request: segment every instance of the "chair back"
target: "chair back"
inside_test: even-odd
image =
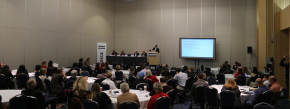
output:
[[[119,104],[121,105],[120,106],[119,105],[120,109],[139,109],[139,107],[138,103],[137,103],[133,101],[125,101]]]
[[[207,104],[213,106],[218,107],[219,103],[218,105],[218,90],[214,88],[212,88],[206,87],[205,90],[205,99]]]
[[[176,69],[176,67],[170,67],[172,68],[170,69],[175,71]]]
[[[91,72],[91,68],[88,66],[86,66],[85,69],[85,71],[89,72],[90,70]]]
[[[22,73],[18,75],[17,76],[17,81],[18,89],[22,88],[26,88],[27,87],[26,84],[28,80],[29,77],[27,77],[29,76],[23,73]]]
[[[171,98],[164,96],[160,96],[162,97],[157,98],[155,102],[155,109],[169,109],[171,100],[169,99]]]
[[[203,73],[204,69],[204,65],[201,65],[201,70]]]
[[[26,109],[40,109],[39,102],[38,104],[37,98],[36,98],[32,96],[27,96],[26,107]]]
[[[237,79],[240,79],[240,83],[236,85],[246,85],[246,77],[245,76],[241,77],[243,76],[238,76]]]
[[[100,78],[96,80],[95,80],[94,84],[95,83],[101,84],[103,80],[107,79],[105,78]]]
[[[131,88],[133,88],[133,85],[136,80],[136,77],[134,76],[129,76],[130,89]]]
[[[0,74],[0,89],[7,89],[6,79],[4,74]]]
[[[88,99],[83,102],[84,109],[99,109],[99,104],[96,102],[90,99]]]
[[[176,71],[175,70],[171,70],[170,72],[171,76],[173,76],[174,77],[176,73]]]
[[[95,76],[96,78],[99,72],[97,70],[93,70]]]
[[[26,109],[26,105],[27,99],[26,95],[24,95],[20,94],[15,96],[9,100],[9,105],[10,109]]]
[[[223,74],[217,74],[217,79],[219,84],[225,84],[225,75]]]
[[[170,79],[169,81],[168,79],[167,85],[169,85],[173,87],[175,90],[177,88],[178,82],[178,81],[174,79]]]
[[[43,84],[40,78],[38,77],[40,76],[35,76],[35,77],[37,84],[38,89],[43,90]]]
[[[173,89],[169,91],[168,90],[167,94],[170,98],[171,99],[170,106],[172,106],[173,108],[175,100],[177,95],[177,91],[174,89]]]
[[[163,69],[161,72],[162,77],[163,76],[164,76],[165,71]],[[158,76],[159,76],[159,75],[158,74]]]
[[[143,90],[144,90],[144,86],[147,86],[148,89],[149,85],[146,83],[140,83],[136,85],[136,89],[139,90],[141,88]]]
[[[0,94],[0,103],[2,103],[2,96]]]
[[[193,79],[189,77],[186,81],[185,88],[185,90],[191,90],[192,85],[193,83]]]
[[[68,87],[65,89],[72,89],[73,87],[74,81],[69,81],[66,83],[66,87]]]
[[[121,80],[122,82],[123,78],[123,72],[122,71],[119,71],[115,72],[115,80]]]
[[[216,79],[213,77],[209,77],[208,79],[208,83],[209,85],[213,85],[216,84]]]
[[[235,97],[234,93],[233,93],[229,91],[223,91],[220,93],[221,107],[222,108],[234,109],[235,107]]]
[[[89,76],[89,72],[85,71],[83,71],[82,73],[81,71],[81,76],[85,76],[83,77]]]
[[[205,104],[205,88],[207,87],[203,86],[197,86],[195,90],[197,91],[195,91],[194,102],[196,103]]]
[[[275,109],[275,107],[267,103],[263,102],[259,103],[254,106],[254,109]]]
[[[103,91],[108,90],[110,90],[110,86],[107,84],[102,84],[101,82],[100,86],[101,85]]]
[[[119,64],[117,62],[113,62],[112,65],[113,65],[113,69],[115,69],[115,67]]]
[[[272,103],[273,93],[273,92],[269,90],[264,92],[263,93],[261,102],[263,102],[271,104]]]
[[[51,74],[52,68],[50,66],[48,69],[47,67],[47,72],[46,76],[48,77],[49,76],[53,76]]]
[[[45,79],[46,90],[50,93],[52,93],[52,90],[50,81],[47,79]]]
[[[148,81],[148,85],[149,85],[147,89],[147,91],[149,91],[153,90],[153,81],[152,80],[147,78],[146,80]]]

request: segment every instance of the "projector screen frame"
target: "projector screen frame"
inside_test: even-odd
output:
[[[187,59],[185,58],[198,59],[202,59],[215,60],[216,58],[216,38],[179,38],[179,58],[183,58]],[[213,58],[201,57],[182,57],[181,53],[182,55],[181,48],[181,40],[184,39],[213,39],[214,40],[214,44],[212,45],[214,45],[213,50]]]

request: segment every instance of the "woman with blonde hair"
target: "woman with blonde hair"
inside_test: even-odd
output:
[[[119,73],[123,73],[121,70],[120,64],[119,66],[118,64],[115,68],[116,72],[115,70],[115,75],[116,75]],[[127,78],[124,76],[123,74],[123,78]],[[116,77],[117,76],[115,76],[115,77]]]
[[[236,86],[236,82],[232,79],[228,79],[227,81],[221,90],[222,91],[229,91],[235,94],[235,107],[238,109],[242,109],[243,107],[240,99],[240,95],[241,93],[237,85]]]
[[[86,91],[88,90],[86,78],[82,76],[81,76],[74,82],[73,87],[75,87],[71,90],[72,89],[67,89],[63,92],[69,96],[73,94],[73,96],[79,98],[81,101],[82,103],[85,99],[86,101],[87,93]]]
[[[100,87],[101,86],[97,83],[94,83],[92,86],[91,92],[87,97],[87,99],[91,99],[97,102],[98,102],[99,106],[99,109],[108,109],[108,105],[111,104],[111,100],[107,94],[103,92],[101,92]]]

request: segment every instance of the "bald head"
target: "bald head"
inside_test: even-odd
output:
[[[137,50],[135,50],[135,53],[137,53]]]
[[[163,64],[162,67],[165,68],[166,66],[166,64]]]
[[[36,81],[33,79],[29,79],[27,82],[27,87],[30,89],[34,89],[36,86]]]

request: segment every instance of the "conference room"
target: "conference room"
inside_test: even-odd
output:
[[[290,0],[0,0],[0,109],[145,109],[183,109],[204,108],[269,109],[283,109],[290,107],[289,94],[289,74],[290,36],[289,32],[290,24]]]

